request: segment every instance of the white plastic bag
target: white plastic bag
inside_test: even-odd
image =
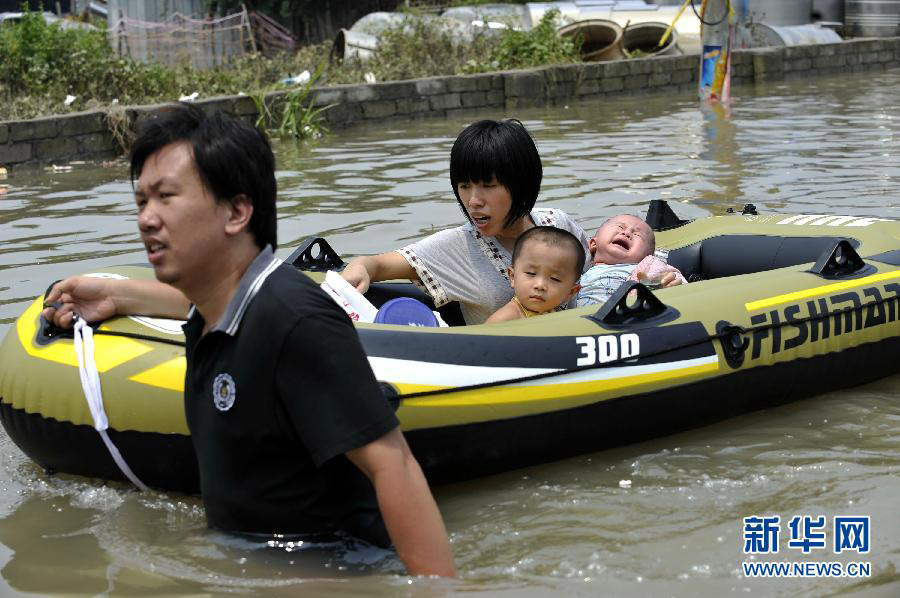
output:
[[[334,271],[327,271],[325,281],[320,286],[348,315],[352,321],[373,323],[378,312],[377,308],[338,273]],[[437,311],[433,311],[439,326],[444,327],[448,326]]]
[[[335,271],[327,271],[325,281],[319,286],[341,306],[351,319],[355,322],[374,322],[378,309],[360,293],[348,282]]]

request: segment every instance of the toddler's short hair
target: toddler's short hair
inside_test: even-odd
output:
[[[580,241],[570,232],[556,227],[548,226],[537,226],[528,230],[517,238],[512,255],[512,264],[514,265],[525,243],[533,240],[540,241],[552,246],[567,246],[571,248],[575,257],[575,270],[576,280],[581,276],[585,262],[585,251]]]

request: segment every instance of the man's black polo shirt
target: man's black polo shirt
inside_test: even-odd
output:
[[[379,388],[349,318],[312,280],[275,258],[270,248],[264,249],[246,271],[220,322],[201,338],[204,320],[193,307],[185,327],[187,366],[185,386],[186,417],[199,463],[201,490],[210,527],[245,533],[318,534],[342,530],[383,546],[387,541],[371,483],[342,453],[376,440],[399,424]]]

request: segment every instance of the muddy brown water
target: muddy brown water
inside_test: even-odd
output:
[[[197,497],[137,493],[120,486],[42,472],[0,432],[0,595],[222,595],[447,595],[460,592],[502,596],[900,595],[900,376],[862,387],[831,393],[677,435],[434,490],[450,531],[461,577],[459,581],[410,580],[390,553],[358,547],[259,546],[207,530]],[[746,204],[785,213],[827,213],[900,218],[900,72],[738,88],[730,116],[700,108],[690,94],[599,101],[485,116],[515,116],[524,121],[536,138],[546,169],[540,205],[562,207],[590,231],[609,216],[624,211],[641,213],[650,198],[667,198],[682,217],[702,217]],[[325,236],[343,256],[387,250],[462,220],[448,184],[448,149],[467,119],[396,123],[342,131],[310,146],[278,143],[280,256],[310,235]],[[124,167],[77,166],[70,172],[13,173],[0,200],[0,332],[5,333],[30,300],[56,278],[109,266],[146,261],[136,235],[135,212]],[[870,578],[747,579],[742,573],[743,517],[760,514],[794,516],[870,515],[871,552],[862,555],[788,549],[783,529],[780,561],[870,562]]]

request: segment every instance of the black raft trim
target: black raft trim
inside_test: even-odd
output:
[[[367,356],[402,359],[421,362],[469,366],[574,369],[584,349],[575,336],[544,337],[460,334],[445,333],[433,334],[411,330],[386,330],[358,328],[358,333]],[[665,326],[651,325],[645,328],[638,327],[613,331],[599,328],[583,337],[613,336],[620,337],[624,334],[637,334],[640,339],[640,355],[628,365],[654,364],[716,355],[708,332],[699,321]],[[608,363],[608,367],[624,365],[619,361]]]
[[[576,408],[494,421],[403,432],[411,448],[432,484],[459,481],[629,444],[706,425],[737,415],[782,404],[829,391],[854,386],[900,372],[900,338],[896,337],[835,353],[746,370],[684,386],[603,401]],[[125,481],[92,426],[70,424],[23,411],[0,401],[0,419],[9,436],[30,458],[49,471]],[[199,492],[197,466],[190,438],[181,434],[108,431],[136,474],[151,487],[190,493]]]
[[[659,391],[607,400],[576,408],[503,420],[404,432],[410,447],[432,483],[456,482],[642,441],[703,426],[745,413],[780,405],[826,392],[858,385],[900,372],[900,338],[895,337],[836,353],[741,371],[692,384]]]
[[[0,402],[0,421],[10,438],[28,457],[49,472],[60,472],[97,478],[128,482],[113,460],[97,431],[91,426],[60,421],[16,408],[5,402]],[[119,431],[108,429],[109,436],[135,474],[149,487],[192,494],[199,494],[199,476],[196,458],[190,436],[174,433],[170,434],[130,431]]]
[[[867,260],[872,260],[896,266],[900,266],[900,250],[893,250],[870,256],[865,258]]]

